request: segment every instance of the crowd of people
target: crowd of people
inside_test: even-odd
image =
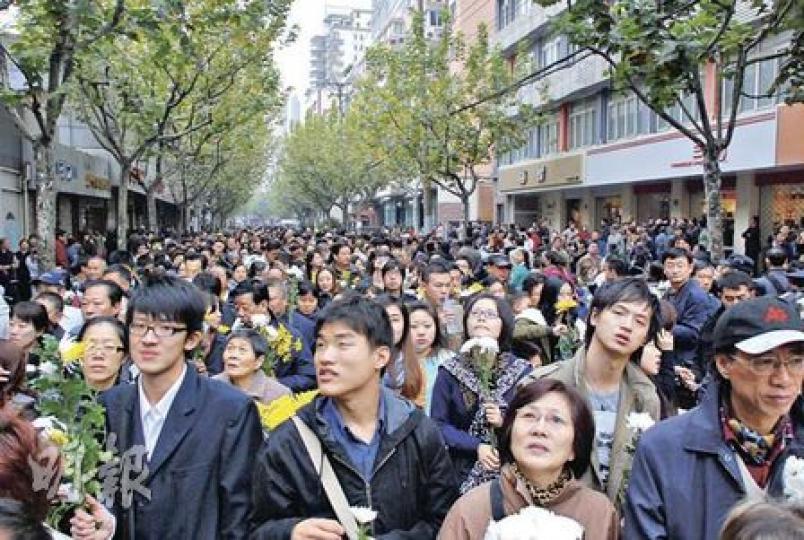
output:
[[[0,240],[0,498],[0,538],[136,539],[225,538],[303,539],[378,538],[791,539],[804,538],[804,232],[789,223],[763,241],[756,221],[743,234],[746,250],[713,261],[706,224],[693,220],[654,221],[643,225],[603,223],[600,229],[471,225],[463,229],[349,231],[273,228],[179,235],[136,233],[120,251],[89,235],[81,242],[57,238],[57,266],[43,269],[36,256],[36,237],[24,239],[17,254]],[[58,367],[68,380],[82,381],[105,416],[105,436],[122,458],[139,449],[143,489],[90,494],[60,522],[45,524],[50,509],[65,502],[37,483],[35,464],[66,449],[42,430],[43,400],[35,381],[46,373],[46,341],[65,357],[79,344],[79,362]]]

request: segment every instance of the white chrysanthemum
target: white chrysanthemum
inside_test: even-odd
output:
[[[656,423],[648,413],[641,413],[631,412],[627,418],[627,426],[632,430],[643,432],[652,427]]]
[[[794,456],[790,456],[785,460],[783,475],[783,491],[785,498],[789,501],[796,503],[804,503],[804,458],[799,458]]]
[[[304,275],[303,271],[299,268],[295,266],[292,266],[287,269],[287,274],[298,280],[300,280],[304,279]]]
[[[48,376],[52,376],[56,374],[59,369],[57,365],[49,361],[45,361],[40,364],[38,369],[41,374]]]
[[[252,327],[256,328],[268,325],[270,321],[267,315],[263,314],[255,314],[250,317],[250,320]]]
[[[377,515],[377,511],[371,509],[367,507],[350,507],[350,510],[358,524],[362,525],[366,525],[370,523],[376,519]]]
[[[60,499],[61,499],[65,502],[74,504],[80,502],[80,496],[77,489],[70,483],[64,483],[59,486],[57,493]]]
[[[480,337],[478,338],[473,338],[466,341],[461,348],[459,352],[466,354],[470,353],[475,348],[479,348],[484,353],[493,353],[495,354],[499,352],[499,347],[498,343],[495,339],[488,337]]]
[[[573,519],[558,515],[546,509],[530,506],[525,508],[518,513],[509,516],[497,522],[491,520],[483,540],[580,540],[583,536],[583,527]]]

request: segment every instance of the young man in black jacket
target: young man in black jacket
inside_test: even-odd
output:
[[[316,324],[315,367],[320,396],[298,412],[298,417],[318,438],[350,507],[370,507],[378,513],[371,525],[371,537],[423,539],[435,538],[443,519],[457,496],[457,480],[438,427],[417,408],[381,385],[381,375],[390,358],[392,345],[392,328],[384,309],[372,301],[357,296],[332,303],[320,316]],[[313,464],[295,422],[287,421],[271,433],[258,459],[253,484],[254,527],[250,537],[264,539],[303,539],[340,540],[345,531],[322,485],[319,463]]]

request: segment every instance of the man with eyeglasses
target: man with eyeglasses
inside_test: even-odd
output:
[[[786,461],[793,457],[804,460],[804,401],[801,396],[804,379],[804,333],[801,318],[793,305],[775,297],[763,297],[744,301],[725,311],[714,329],[715,360],[714,380],[699,406],[685,414],[666,421],[647,431],[637,445],[624,511],[626,539],[717,538],[728,511],[744,498],[781,497],[787,488]]]
[[[98,539],[97,530],[110,531],[116,527],[115,538],[151,538],[156,539],[247,538],[251,510],[250,495],[253,460],[262,441],[262,432],[256,408],[250,398],[233,387],[197,374],[195,369],[188,368],[187,357],[200,343],[206,304],[200,289],[178,277],[156,277],[137,290],[131,299],[126,319],[129,329],[131,358],[141,372],[135,384],[118,386],[106,392],[101,398],[106,410],[108,437],[114,434],[116,450],[132,464],[143,463],[147,469],[132,471],[128,480],[147,474],[143,484],[150,492],[134,491],[132,499],[124,499],[120,490],[115,491],[113,509],[117,526],[94,499],[90,501],[92,516],[80,509],[72,523],[72,538]]]

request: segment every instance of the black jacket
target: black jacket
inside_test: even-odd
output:
[[[368,483],[351,464],[343,448],[331,437],[326,423],[319,411],[322,396],[299,411],[298,416],[317,434],[339,480],[350,506],[370,507],[379,512],[373,524],[372,536],[378,539],[434,539],[446,514],[457,496],[457,480],[438,427],[418,409],[390,392],[384,392],[386,412],[386,427],[382,435],[372,478]],[[301,521],[311,518],[336,518],[295,425],[286,421],[270,435],[257,459],[252,487],[253,491],[254,525],[251,538],[284,540],[291,537],[292,529]]]

